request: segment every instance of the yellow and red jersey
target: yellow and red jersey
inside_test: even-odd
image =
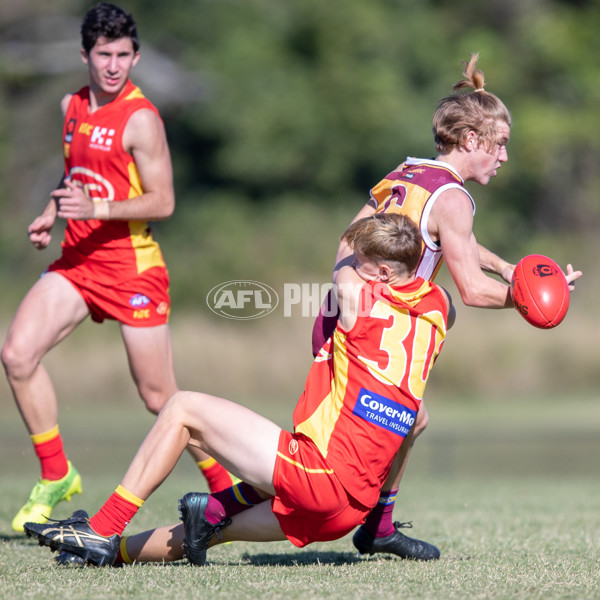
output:
[[[88,197],[97,201],[119,201],[141,195],[143,190],[133,156],[123,147],[122,139],[127,122],[133,113],[141,109],[150,109],[158,115],[158,111],[144,96],[138,87],[128,81],[122,92],[116,99],[93,112],[89,113],[89,87],[84,87],[72,96],[65,117],[63,132],[63,149],[66,178],[80,185]],[[135,277],[149,268],[165,265],[160,249],[145,221],[126,221],[74,220],[68,219],[62,249],[63,259],[84,274],[102,283],[113,284]]]
[[[415,420],[430,370],[441,349],[447,328],[447,307],[443,291],[432,282],[419,278],[407,286],[395,287],[379,282],[367,282],[361,290],[359,317],[350,331],[344,331],[339,324],[333,335],[325,344],[316,357],[308,376],[304,392],[294,412],[294,431],[310,437],[331,466],[349,494],[369,508],[375,505],[396,453]]]
[[[370,202],[378,212],[392,212],[406,215],[418,225],[422,236],[422,255],[417,271],[417,275],[430,280],[434,279],[440,269],[443,257],[441,246],[431,239],[428,230],[428,220],[431,209],[439,195],[450,188],[459,188],[470,198],[475,213],[475,205],[473,199],[464,187],[464,181],[449,164],[434,160],[409,158],[397,168],[390,173],[372,189]]]

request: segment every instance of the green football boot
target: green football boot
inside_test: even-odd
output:
[[[63,500],[70,501],[73,494],[81,494],[82,490],[80,475],[73,465],[68,460],[68,472],[62,479],[54,481],[42,479],[37,482],[32,491],[27,502],[19,511],[12,521],[12,530],[19,532],[23,532],[25,523],[30,522],[43,524],[47,522],[55,505]]]

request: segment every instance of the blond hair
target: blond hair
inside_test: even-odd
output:
[[[376,264],[387,263],[397,275],[403,276],[411,275],[416,270],[421,256],[422,238],[418,228],[411,219],[403,215],[395,213],[378,213],[371,216],[357,221],[348,227],[342,237],[354,251]]]
[[[482,142],[489,147],[496,141],[498,121],[503,121],[511,128],[512,120],[510,113],[502,101],[495,95],[485,90],[485,77],[482,70],[475,68],[480,54],[476,53],[470,55],[470,60],[465,62],[464,79],[456,83],[453,87],[457,92],[441,100],[433,116],[433,131],[436,149],[440,153],[444,154],[465,143],[466,136],[469,131],[475,131]],[[465,88],[472,88],[473,92],[465,92]]]

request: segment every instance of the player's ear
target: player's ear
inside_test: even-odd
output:
[[[391,277],[392,273],[392,270],[390,266],[385,263],[381,263],[379,266],[379,275],[380,281],[385,282],[389,281]]]
[[[81,58],[83,63],[87,65],[89,61],[89,56],[85,49],[83,48],[81,48],[80,52]]]
[[[464,142],[465,147],[468,151],[477,150],[479,143],[478,133],[473,130],[469,130],[465,135]]]
[[[132,63],[132,67],[136,65],[139,60],[140,56],[140,54],[139,50],[135,52],[134,57]]]

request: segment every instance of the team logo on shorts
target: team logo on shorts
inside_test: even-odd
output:
[[[415,421],[417,413],[401,404],[390,399],[365,389],[361,388],[354,408],[353,413],[368,422],[396,434],[403,438],[409,433],[411,428]]]
[[[146,306],[150,303],[150,299],[146,296],[138,293],[133,296],[129,299],[129,304],[134,308],[142,308]]]
[[[157,306],[156,310],[157,314],[162,315],[166,314],[168,311],[168,303],[166,302],[162,302]]]
[[[298,450],[299,449],[299,445],[296,439],[292,439],[289,443],[288,450],[290,455],[294,455]]]
[[[133,319],[149,319],[151,315],[149,305],[151,301],[148,297],[143,294],[138,293],[133,296],[129,299],[129,303],[133,308]]]

